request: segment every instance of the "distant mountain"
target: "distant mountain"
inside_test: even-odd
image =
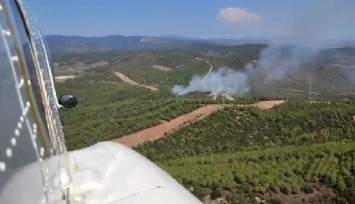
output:
[[[161,37],[141,36],[132,36],[112,35],[101,37],[64,36],[58,35],[46,36],[46,40],[51,52],[54,53],[72,53],[85,52],[102,51],[125,50],[146,50],[157,49],[180,48],[205,48],[218,49],[219,46],[223,46],[254,45],[266,45],[276,42],[265,39],[257,38],[225,39],[224,38],[218,39],[195,39],[171,35]],[[344,41],[327,41],[322,47],[324,48],[355,47],[355,41],[348,40]],[[279,45],[285,45],[288,43],[279,43]]]
[[[175,48],[179,48],[187,46],[191,44],[192,42],[188,40],[172,38],[155,37],[141,36],[129,36],[113,35],[101,37],[92,37],[70,36],[52,35],[45,37],[49,48],[51,52],[55,53],[74,52],[104,51],[119,50],[137,50],[152,49]]]
[[[231,46],[238,45],[255,44],[270,44],[270,40],[264,39],[254,38],[250,38],[232,39],[225,39],[221,38],[223,39],[210,39],[207,41],[220,45],[224,45]]]
[[[337,48],[325,49],[320,52],[318,56],[322,63],[334,64],[353,65],[351,66],[355,65],[355,47],[340,47],[342,48]]]
[[[192,39],[184,36],[176,35],[165,35],[160,37],[163,37],[161,38],[174,39],[178,39],[187,40]]]
[[[355,48],[355,40],[329,40],[325,42],[324,42],[322,46],[325,48]]]
[[[93,37],[71,36],[51,35],[46,37],[46,41],[52,53],[79,52],[104,51],[119,50],[134,50],[155,49],[178,48],[184,48],[197,45],[200,46],[212,46],[219,45],[230,46],[250,44],[268,44],[269,40],[261,39],[246,38],[240,39],[193,39],[180,36],[176,36],[172,35],[160,37],[140,36],[132,36],[112,35],[101,37]]]

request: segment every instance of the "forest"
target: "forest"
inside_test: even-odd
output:
[[[354,183],[355,163],[355,123],[353,118],[355,111],[355,105],[351,103],[337,102],[322,102],[309,104],[302,101],[291,101],[270,110],[262,110],[255,108],[230,107],[213,114],[206,119],[185,127],[158,141],[141,145],[135,149],[155,162],[174,176],[189,189],[194,189],[193,193],[202,199],[207,195],[220,197],[224,191],[230,192],[228,199],[235,199],[243,193],[256,193],[261,195],[281,192],[285,194],[311,193],[322,186],[330,187],[337,190],[339,194],[345,196],[350,204],[355,201],[355,187]]]
[[[208,194],[214,199],[223,196],[231,203],[246,203],[249,197],[258,196],[262,198],[269,198],[271,203],[274,194],[281,193],[286,195],[309,194],[324,190],[324,186],[332,188],[336,190],[339,196],[328,201],[336,203],[346,203],[346,198],[348,203],[354,203],[355,199],[354,191],[355,187],[354,173],[355,167],[355,142],[343,143],[328,142],[328,143],[299,146],[295,145],[262,149],[258,150],[238,151],[231,153],[218,153],[206,155],[198,155],[163,161],[158,163],[161,167],[171,174],[188,189],[202,200]],[[317,203],[320,201],[316,200],[313,202]],[[308,199],[305,203],[310,203]]]
[[[198,122],[187,127],[183,128],[167,137],[153,143],[146,143],[137,149],[154,161],[161,161],[199,154],[222,153],[287,145],[307,145],[331,141],[351,141],[355,139],[355,124],[353,118],[355,111],[355,105],[350,103],[334,102],[329,104],[324,102],[310,104],[300,101],[290,101],[270,110],[261,110],[257,108],[241,107],[230,107],[210,115],[207,119]],[[156,154],[157,151],[161,151],[165,154]]]

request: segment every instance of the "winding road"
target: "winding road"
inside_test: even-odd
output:
[[[208,72],[203,79],[204,80],[210,75],[214,67],[209,61],[206,61],[206,63],[210,65],[209,71]]]

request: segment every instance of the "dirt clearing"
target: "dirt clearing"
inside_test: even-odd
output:
[[[271,192],[266,195],[266,198],[279,200],[283,203],[292,204],[305,204],[303,203],[312,204],[326,204],[331,203],[331,199],[336,196],[332,189],[324,186],[320,187],[312,193],[311,194],[307,194],[303,192],[301,192],[297,194],[291,194],[275,193]]]
[[[184,126],[189,125],[193,123],[206,117],[212,113],[232,105],[210,104],[212,105],[207,105],[184,115],[178,117],[169,121],[162,121],[162,123],[156,126],[142,130],[136,133],[130,134],[114,140],[113,141],[123,144],[129,147],[134,147],[145,142],[150,141],[154,141],[161,138],[170,133]],[[275,106],[285,102],[286,101],[264,101],[255,104],[249,105],[240,105],[243,106],[254,106],[258,107],[262,109],[269,109]]]
[[[156,69],[158,69],[164,72],[169,72],[173,70],[172,68],[164,66],[158,65],[153,65],[152,67]]]
[[[60,82],[64,82],[70,79],[74,79],[78,77],[79,76],[71,75],[67,75],[65,76],[57,76],[55,77],[55,81]]]
[[[127,76],[120,72],[115,72],[114,74],[118,77],[123,81],[127,83],[132,85],[139,86],[149,89],[152,91],[157,91],[158,89],[156,87],[144,85],[140,84],[129,78]]]
[[[261,109],[269,109],[273,108],[273,107],[281,104],[285,102],[284,100],[279,100],[275,101],[262,101],[255,104],[253,105]]]

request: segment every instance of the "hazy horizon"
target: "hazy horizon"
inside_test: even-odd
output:
[[[271,0],[259,1],[255,0],[249,1],[232,1],[225,0],[217,1],[159,0],[143,3],[137,0],[121,1],[108,0],[104,2],[97,0],[88,1],[84,0],[69,1],[71,0],[53,1],[33,0],[28,3],[36,17],[44,35],[56,35],[99,36],[113,35],[136,36],[167,36],[172,35],[203,39],[230,39],[253,38],[268,39],[272,40],[280,38],[302,38],[307,35],[312,35],[312,39],[326,40],[330,39],[343,40],[355,40],[355,22],[351,20],[355,18],[355,2],[344,0],[317,0],[313,1],[301,0],[296,2]],[[309,42],[301,42],[307,44]]]

